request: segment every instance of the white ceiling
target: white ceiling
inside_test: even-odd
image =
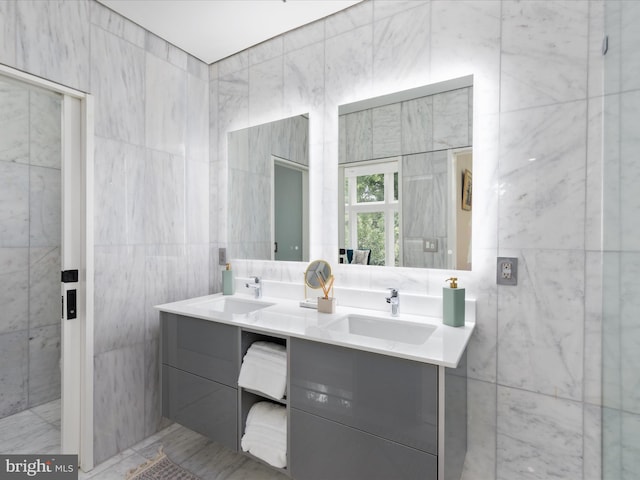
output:
[[[357,3],[362,0],[266,0],[97,0],[103,4],[164,39],[203,61],[209,64],[281,34],[329,15]]]

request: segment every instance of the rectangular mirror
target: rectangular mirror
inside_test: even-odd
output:
[[[472,162],[473,77],[462,78],[339,106],[339,262],[373,265],[471,270],[472,220]]]
[[[308,115],[299,115],[280,120],[228,133],[229,184],[228,199],[228,236],[227,255],[231,258],[270,260],[309,261],[308,178],[309,155],[308,142]]]

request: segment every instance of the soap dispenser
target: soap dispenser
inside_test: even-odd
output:
[[[458,288],[456,276],[445,280],[451,283],[448,287],[443,287],[443,324],[454,327],[460,327],[465,325],[465,288]]]
[[[223,295],[233,295],[235,292],[235,285],[234,281],[233,272],[231,269],[231,263],[226,263],[226,269],[222,271],[222,283]]]

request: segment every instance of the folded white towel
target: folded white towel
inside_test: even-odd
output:
[[[285,407],[268,402],[258,402],[252,406],[248,414],[244,434],[241,441],[242,449],[278,468],[286,468],[287,444],[287,419]]]
[[[280,399],[284,397],[286,390],[286,349],[284,346],[266,342],[254,342],[249,348],[243,360],[237,384],[241,387],[261,392],[275,399]]]

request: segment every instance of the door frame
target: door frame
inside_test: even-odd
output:
[[[63,95],[63,111],[68,108],[69,115],[62,115],[62,145],[63,165],[69,165],[69,156],[75,155],[77,161],[72,172],[63,173],[62,202],[66,194],[65,179],[78,183],[77,189],[80,205],[74,208],[71,217],[67,214],[66,222],[71,222],[70,230],[76,232],[78,238],[74,245],[79,247],[79,281],[75,286],[78,291],[77,320],[61,320],[62,366],[61,401],[61,454],[78,454],[79,467],[86,472],[94,467],[93,450],[93,369],[94,345],[93,339],[94,317],[94,278],[93,233],[94,125],[94,99],[91,95],[21,71],[0,63],[0,75]],[[72,108],[74,101],[79,103],[79,108]]]

